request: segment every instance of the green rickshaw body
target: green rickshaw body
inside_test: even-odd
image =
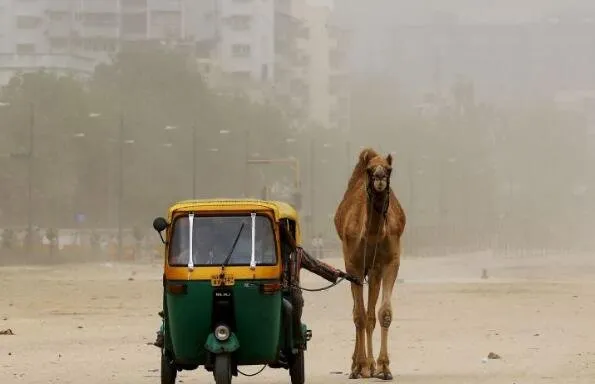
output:
[[[237,349],[235,357],[238,365],[245,365],[264,364],[276,360],[280,349],[280,335],[282,331],[282,292],[276,292],[272,294],[264,294],[260,292],[261,284],[275,282],[270,280],[237,280],[232,287],[235,318],[235,329],[234,334],[241,347]],[[204,365],[207,361],[209,351],[205,347],[208,337],[213,334],[211,320],[211,309],[213,305],[213,288],[210,281],[178,281],[172,281],[172,283],[186,284],[188,292],[184,295],[166,293],[166,334],[169,333],[170,346],[177,363],[192,365]]]

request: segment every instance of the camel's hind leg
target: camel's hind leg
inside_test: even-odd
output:
[[[368,365],[372,376],[375,374],[376,366],[374,359],[373,346],[373,334],[376,323],[376,306],[380,291],[382,275],[382,269],[377,268],[369,272],[368,298],[367,307],[366,330],[367,353]]]
[[[377,362],[377,372],[376,377],[386,380],[392,380],[393,377],[389,367],[390,363],[388,353],[388,348],[387,344],[388,340],[388,331],[392,321],[393,315],[391,302],[394,285],[398,274],[400,262],[398,255],[395,260],[388,265],[385,268],[382,280],[382,301],[378,313],[379,320],[381,327],[381,342],[380,351]]]

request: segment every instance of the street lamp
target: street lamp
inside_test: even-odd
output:
[[[122,113],[120,113],[119,120],[118,139],[117,137],[118,149],[118,168],[119,172],[118,177],[117,212],[117,239],[118,237],[117,246],[117,252],[118,258],[122,258],[123,238],[122,218],[123,210],[123,201],[124,191],[123,187],[124,183],[123,167],[124,161],[123,157],[124,155],[124,144],[134,144],[135,140],[130,139],[124,140],[124,118]],[[89,114],[89,117],[94,118],[98,118],[102,116],[102,113],[93,112]]]
[[[192,196],[194,200],[196,197],[196,166],[197,152],[196,148],[197,134],[197,128],[196,124],[193,124],[191,134],[192,132],[192,138],[191,142],[192,148],[192,178]],[[164,128],[165,131],[173,131],[178,129],[178,126],[172,125],[166,125]],[[163,146],[169,148],[173,147],[173,143],[168,142],[163,144]]]

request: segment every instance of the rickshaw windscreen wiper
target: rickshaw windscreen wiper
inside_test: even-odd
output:
[[[228,263],[234,251],[240,236],[245,225],[246,224],[242,222],[241,226],[237,234],[233,244],[230,251],[227,256],[223,263],[222,262],[222,267],[226,266]]]

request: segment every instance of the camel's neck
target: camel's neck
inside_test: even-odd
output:
[[[388,187],[385,191],[381,192],[370,192],[368,195],[368,201],[369,213],[376,214],[384,216],[387,214],[389,203],[390,194],[390,190]]]

